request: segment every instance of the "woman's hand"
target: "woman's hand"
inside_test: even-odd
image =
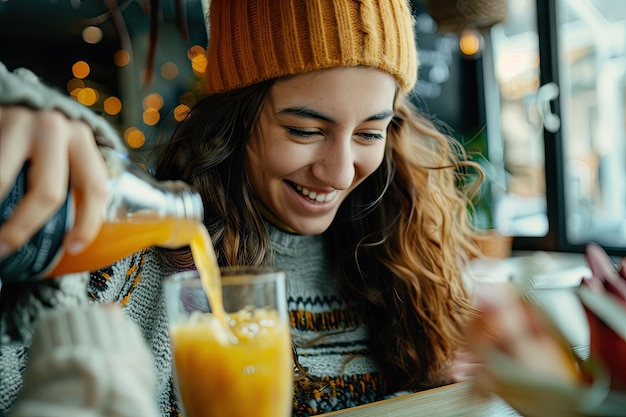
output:
[[[454,352],[452,371],[452,377],[455,382],[461,382],[471,380],[474,375],[478,373],[483,365],[482,361],[479,357],[469,350],[465,349],[460,349]]]
[[[30,161],[27,190],[14,212],[0,228],[0,258],[8,255],[26,243],[62,205],[68,192],[68,184],[80,197],[80,203],[77,209],[74,226],[64,240],[65,249],[71,253],[80,253],[95,237],[102,222],[102,209],[108,194],[106,167],[91,130],[84,122],[69,119],[57,110],[35,110],[19,105],[0,106],[0,201],[6,198],[25,162]]]
[[[506,358],[520,369],[543,378],[574,385],[580,381],[581,376],[571,352],[544,316],[526,302],[522,301],[508,285],[494,285],[488,294],[482,294],[478,306],[482,313],[469,326],[467,339],[468,347],[485,365],[476,369],[474,380],[478,389],[485,392],[494,391],[500,382],[497,378],[498,373],[491,369],[490,357],[495,353]]]

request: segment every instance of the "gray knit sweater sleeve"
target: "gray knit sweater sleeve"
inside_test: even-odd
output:
[[[0,61],[0,105],[21,104],[37,109],[55,109],[61,111],[70,119],[81,120],[88,124],[93,131],[99,145],[115,148],[121,151],[125,149],[123,143],[118,134],[109,123],[87,107],[79,103],[70,97],[46,85],[32,72],[23,68],[19,68],[11,72]]]
[[[154,417],[158,415],[155,397],[155,380],[153,372],[152,356],[137,328],[121,311],[92,304],[49,311],[41,317],[36,326],[24,379],[23,387],[10,415],[12,417]]]

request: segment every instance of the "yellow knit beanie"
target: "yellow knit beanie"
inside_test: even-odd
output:
[[[412,15],[406,0],[210,0],[208,20],[209,28],[209,44],[207,52],[206,87],[209,94],[224,92],[255,84],[265,80],[327,68],[360,65],[378,68],[389,73],[396,78],[402,90],[406,92],[412,89],[416,81],[418,64]]]

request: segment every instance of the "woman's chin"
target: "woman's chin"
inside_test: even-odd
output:
[[[304,235],[318,235],[324,233],[330,226],[332,222],[332,218],[328,220],[316,219],[308,219],[304,221],[290,222],[289,229],[291,229],[294,233]]]

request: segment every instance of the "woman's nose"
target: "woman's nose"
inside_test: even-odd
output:
[[[334,140],[326,145],[317,162],[313,167],[313,174],[327,185],[338,190],[348,189],[353,182],[355,174],[355,156],[351,144],[351,140],[343,140]]]

